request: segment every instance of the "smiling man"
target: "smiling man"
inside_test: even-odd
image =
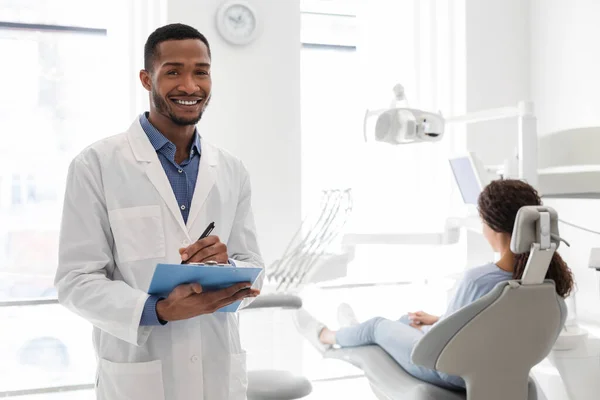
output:
[[[211,74],[211,58],[210,49],[207,39],[193,28],[179,24],[173,24],[159,29],[150,36],[145,46],[144,57],[145,61],[144,70],[140,71],[140,77],[143,87],[150,92],[151,101],[150,114],[141,116],[142,123],[149,122],[175,144],[178,150],[176,161],[183,161],[177,157],[184,155],[196,136],[195,128],[210,100],[212,85]]]
[[[141,83],[149,93],[150,111],[139,116],[125,133],[110,137],[90,146],[75,158],[70,166],[65,196],[56,282],[60,303],[94,324],[94,344],[98,357],[97,398],[101,400],[200,400],[245,400],[247,383],[244,354],[240,345],[237,316],[232,313],[215,313],[218,309],[242,299],[249,300],[259,294],[260,282],[253,289],[248,282],[213,292],[206,291],[198,284],[180,285],[165,299],[146,294],[156,263],[207,262],[228,263],[238,268],[263,266],[257,242],[251,204],[249,175],[240,161],[202,139],[196,128],[209,102],[212,88],[210,47],[205,37],[191,26],[173,24],[158,29],[150,35],[145,46],[145,67],[140,73]],[[213,235],[199,239],[207,226],[214,227]]]

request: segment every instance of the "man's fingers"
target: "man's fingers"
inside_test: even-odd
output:
[[[259,292],[258,292],[254,289],[248,288],[250,289],[244,289],[236,293],[233,297],[235,300],[239,300],[250,297],[254,297],[258,296]]]
[[[218,244],[214,244],[214,245],[204,248],[190,257],[189,262],[203,262],[210,259],[215,257],[219,252],[219,246]]]
[[[193,293],[198,294],[202,293],[203,290],[201,285],[198,283],[192,283],[191,285],[190,283],[191,290],[192,288]]]
[[[192,258],[192,256],[200,251],[205,248],[213,245],[220,242],[218,236],[209,236],[195,242],[186,248],[181,254],[183,261],[187,261]]]
[[[248,282],[243,282],[241,283],[235,284],[225,289],[220,290],[221,294],[222,294],[222,298],[232,297],[233,296],[238,292],[245,289],[250,289],[252,283]]]
[[[222,301],[232,298],[236,293],[244,289],[248,291],[252,285],[248,282],[244,282],[233,285],[227,288],[215,291],[204,292],[202,295],[204,302],[208,304],[220,305]]]
[[[243,289],[239,291],[232,296],[221,300],[216,304],[216,310],[231,304],[237,301],[242,300],[249,297],[256,297],[259,293],[259,291],[253,289],[247,288],[248,289]]]
[[[201,248],[210,246],[216,243],[220,242],[220,241],[219,237],[215,235],[211,235],[199,240],[194,243],[198,244]]]
[[[177,286],[173,291],[173,295],[178,298],[184,298],[194,294],[198,294],[202,293],[202,286],[198,283],[193,283],[189,284],[185,284]]]
[[[248,296],[249,292],[250,294],[250,289],[243,289],[232,296],[219,300],[215,305],[215,311],[221,308],[229,305]]]
[[[223,244],[217,244],[215,248],[211,255],[205,257],[195,262],[205,263],[209,261],[214,261],[218,263],[224,264],[228,263],[229,260],[226,246]]]
[[[215,311],[216,311],[233,303],[237,301],[236,299],[230,298],[226,298],[228,299],[223,299],[216,304],[214,310]]]
[[[187,253],[189,257],[188,259],[183,261],[201,263],[209,260],[213,260],[219,262],[227,262],[227,248],[225,244],[219,242],[210,246],[203,248],[196,253],[191,255]],[[183,260],[183,254],[182,257]]]

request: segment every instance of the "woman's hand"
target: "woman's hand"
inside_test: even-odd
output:
[[[438,322],[439,317],[426,313],[422,311],[418,311],[413,313],[408,313],[409,320],[411,321],[410,326],[419,329],[423,326],[432,325]]]

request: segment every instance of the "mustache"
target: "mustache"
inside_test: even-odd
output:
[[[179,92],[172,92],[165,95],[165,98],[176,97],[197,97],[205,99],[210,97],[210,94],[207,94],[205,91],[201,90],[193,93]]]

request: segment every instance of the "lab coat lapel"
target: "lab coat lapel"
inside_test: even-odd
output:
[[[189,215],[188,214],[187,227],[190,232],[196,219],[216,181],[216,176],[217,156],[216,149],[202,139],[201,141],[201,156],[196,184]]]
[[[146,173],[149,179],[158,191],[182,230],[187,234],[187,230],[184,223],[183,218],[176,199],[175,195],[162,165],[156,156],[156,161],[152,161],[146,165]]]
[[[145,163],[145,171],[150,181],[155,187],[165,202],[170,211],[180,227],[189,238],[189,236],[174,193],[163,167],[153,147],[141,126],[138,119],[136,119],[127,133],[128,139],[135,157],[138,162]]]

